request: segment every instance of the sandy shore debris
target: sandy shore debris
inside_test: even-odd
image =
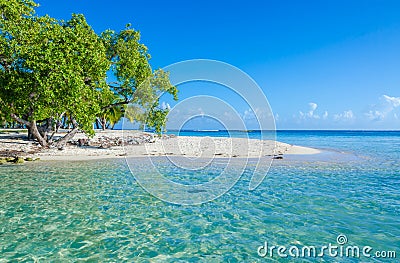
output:
[[[19,156],[38,158],[42,160],[85,160],[107,158],[122,158],[126,156],[132,157],[161,156],[169,155],[202,158],[218,157],[225,158],[255,158],[268,156],[275,158],[289,154],[316,154],[321,152],[317,149],[293,145],[286,143],[264,140],[242,138],[198,137],[167,135],[160,137],[154,134],[137,131],[105,130],[107,131],[96,131],[96,135],[92,138],[88,138],[85,134],[81,133],[77,134],[66,146],[61,149],[52,148],[48,149],[42,149],[36,142],[27,140],[27,133],[23,131],[17,132],[0,132],[0,157]],[[60,133],[55,136],[62,136],[64,133]]]

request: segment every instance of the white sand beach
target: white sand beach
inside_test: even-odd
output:
[[[97,131],[94,137],[89,139],[85,134],[81,133],[77,134],[64,148],[60,149],[55,148],[43,149],[36,142],[27,140],[27,133],[23,131],[17,132],[0,132],[0,153],[3,157],[8,156],[21,156],[25,158],[39,158],[42,160],[85,160],[107,158],[141,157],[152,156],[163,156],[167,155],[182,156],[198,158],[208,158],[212,157],[217,158],[253,158],[269,156],[274,157],[294,154],[299,155],[320,154],[320,150],[301,146],[291,145],[286,143],[263,140],[240,138],[200,137],[179,136],[167,135],[160,138],[154,134],[137,131],[105,130],[107,131]],[[63,132],[55,135],[62,136]]]

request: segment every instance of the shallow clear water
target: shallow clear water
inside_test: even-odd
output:
[[[24,165],[1,165],[0,170],[0,259],[20,261],[47,261],[164,262],[197,262],[253,262],[273,261],[286,262],[295,259],[283,259],[277,256],[262,258],[257,254],[257,249],[267,241],[269,245],[323,246],[329,243],[336,244],[336,237],[340,234],[346,234],[349,245],[370,246],[375,250],[397,250],[397,261],[400,255],[400,134],[353,134],[339,133],[334,136],[316,132],[282,134],[278,133],[278,140],[287,142],[332,149],[346,152],[344,159],[325,161],[321,160],[289,159],[275,162],[264,182],[255,191],[248,191],[251,167],[228,193],[211,202],[193,206],[183,206],[166,203],[150,195],[139,186],[131,174],[124,160],[116,160],[28,163]],[[172,179],[202,183],[207,176],[197,171],[182,171],[171,166],[161,158],[156,161]],[[361,258],[337,258],[326,256],[320,258],[306,258],[301,260],[313,262],[395,262],[395,259]],[[217,171],[224,168],[223,162],[213,164],[209,171]],[[136,172],[145,172],[146,168],[138,158]],[[348,159],[348,155],[358,157]]]

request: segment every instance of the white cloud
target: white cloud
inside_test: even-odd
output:
[[[350,109],[349,111],[345,111],[343,115],[344,118],[349,119],[353,119],[354,117],[354,115],[352,111]]]
[[[306,118],[315,119],[320,119],[320,116],[317,114],[315,114],[315,110],[316,110],[318,106],[319,105],[313,102],[309,102],[311,103],[308,103],[309,107],[309,111],[305,113],[304,113],[301,111],[299,111],[300,120],[301,119],[308,119]]]
[[[267,108],[264,109],[260,108],[255,108],[254,111],[250,108],[247,111],[246,109],[242,115],[242,119],[245,120],[257,120],[258,117],[258,120],[271,120],[273,116],[269,109]]]
[[[310,113],[314,112],[318,106],[316,103],[311,102],[309,103],[310,109]]]
[[[162,110],[166,110],[166,109],[170,110],[171,108],[169,104],[164,102],[162,102],[161,107]]]
[[[329,112],[325,111],[322,117],[325,121],[328,117],[328,113]]]
[[[384,119],[386,115],[386,113],[376,110],[371,110],[368,112],[364,114],[371,120],[379,121]]]
[[[253,111],[251,111],[253,110],[249,108],[249,109],[244,111],[243,115],[242,119],[243,117],[243,120],[251,120],[256,118],[256,117]]]
[[[386,119],[399,119],[396,117],[398,117],[395,111],[396,111],[399,106],[400,108],[400,97],[391,97],[387,95],[382,95],[380,98],[380,103],[376,105],[371,106],[371,108],[367,113],[366,111],[365,115],[369,120],[376,121],[382,121]]]
[[[382,96],[382,97],[386,102],[392,106],[392,108],[396,108],[400,106],[400,97],[392,97],[385,95]]]
[[[240,118],[240,116],[239,116],[232,111],[226,111],[223,113],[224,121],[227,120],[232,121],[236,120]]]
[[[344,113],[336,114],[334,116],[334,120],[337,121],[350,121],[355,119],[355,116],[353,112],[351,111],[353,110],[348,110],[346,111],[342,112]]]

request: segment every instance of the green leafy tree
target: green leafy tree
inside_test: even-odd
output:
[[[177,99],[177,89],[170,83],[168,73],[161,70],[153,71],[148,61],[150,57],[147,51],[147,47],[139,42],[140,33],[128,27],[118,33],[108,30],[99,37],[87,23],[83,15],[73,15],[69,21],[57,20],[47,16],[36,16],[33,9],[37,6],[32,0],[0,0],[0,114],[2,124],[15,123],[27,127],[30,134],[44,147],[51,145],[59,146],[64,144],[80,130],[90,135],[94,134],[93,125],[97,120],[104,129],[108,124],[112,127],[126,114],[128,118],[154,128],[159,133],[165,126],[168,110],[159,108],[159,96],[164,93],[172,94]],[[55,142],[51,139],[61,122],[71,128],[70,132]],[[106,79],[107,72],[113,72],[112,82]],[[133,108],[136,112],[125,112]]]
[[[109,65],[103,43],[87,23],[83,15],[73,15],[69,21],[58,21],[47,16],[39,17],[34,15],[33,9],[35,5],[32,1],[22,0],[1,0],[0,5],[0,32],[1,36],[0,49],[0,110],[2,114],[26,126],[35,139],[43,146],[48,146],[50,142],[46,131],[40,131],[38,124],[39,120],[46,120],[51,122],[58,118],[68,119],[68,123],[72,126],[72,130],[55,144],[62,145],[68,140],[80,129],[89,134],[93,134],[93,121],[102,108],[98,102],[104,98],[110,96],[111,92],[105,82],[105,76]]]
[[[124,115],[125,110],[125,106],[123,105],[121,106],[116,106],[102,110],[100,114],[97,118],[96,121],[96,125],[99,130],[100,127],[104,129],[109,128],[114,129],[114,127],[121,119]],[[104,128],[103,124],[104,125],[106,126]]]
[[[111,120],[108,116],[112,118],[116,116],[114,111],[110,114],[109,109],[118,109],[125,113],[126,117],[132,121],[135,121],[153,128],[159,133],[165,126],[168,110],[159,108],[159,98],[162,94],[167,93],[171,94],[176,101],[178,92],[177,88],[170,83],[168,72],[161,70],[153,71],[149,63],[150,56],[145,45],[140,43],[140,33],[131,28],[128,24],[125,29],[117,33],[111,30],[105,31],[101,36],[106,48],[106,53],[110,63],[110,70],[113,74],[113,81],[109,81],[108,84],[115,96],[104,102],[102,117],[100,121],[102,127],[106,128],[106,122]],[[117,107],[122,105],[126,105],[123,107]],[[129,108],[125,106],[129,104]],[[124,116],[121,113],[120,117]]]

